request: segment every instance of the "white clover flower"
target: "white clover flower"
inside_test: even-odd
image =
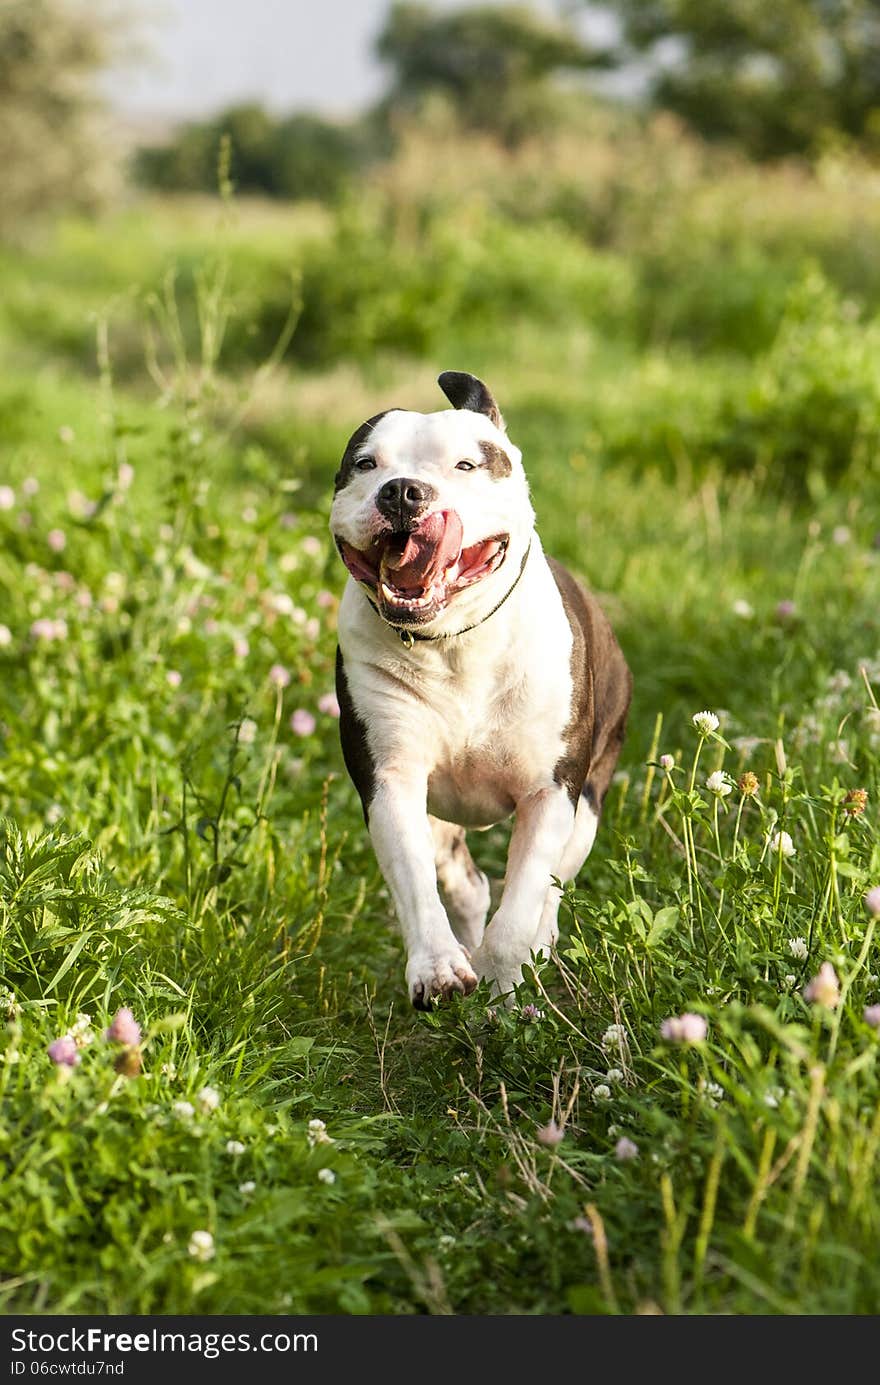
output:
[[[732,610],[735,615],[742,619],[751,619],[754,614],[754,610],[748,601],[744,599],[736,599],[732,605]]]
[[[627,1030],[622,1024],[611,1024],[605,1031],[600,1041],[602,1049],[606,1052],[610,1050],[623,1050],[627,1042]]]
[[[536,1134],[536,1139],[543,1145],[549,1148],[554,1148],[564,1139],[564,1128],[557,1124],[555,1120],[551,1119],[547,1124],[537,1129]]]
[[[328,1185],[332,1185],[336,1180],[336,1175],[334,1171],[328,1168],[323,1168],[318,1171],[318,1179],[322,1182]]]
[[[697,1043],[706,1039],[708,1028],[707,1022],[703,1016],[688,1011],[679,1016],[670,1016],[663,1021],[660,1027],[661,1037],[668,1042],[681,1043]]]
[[[226,1152],[233,1157],[238,1157],[245,1153],[245,1145],[239,1141],[230,1139],[226,1145]]]
[[[792,838],[788,832],[784,831],[777,831],[770,840],[769,847],[771,853],[777,853],[786,858],[791,858],[797,853]]]
[[[244,717],[238,728],[237,738],[238,744],[247,745],[253,744],[256,738],[257,730],[257,724],[252,718]]]
[[[333,1139],[328,1135],[325,1122],[319,1119],[313,1119],[309,1121],[307,1135],[309,1145],[313,1147],[318,1144],[326,1143],[330,1144],[334,1143]]]
[[[604,1083],[600,1083],[593,1090],[593,1100],[599,1103],[610,1101],[612,1098],[612,1092],[610,1087]]]
[[[704,710],[693,715],[692,720],[694,726],[701,736],[707,736],[716,731],[720,724],[718,716],[714,713],[708,710]]]
[[[210,1113],[217,1109],[220,1103],[220,1096],[216,1089],[209,1086],[205,1086],[197,1093],[196,1100],[199,1107],[200,1111],[206,1114]]]
[[[841,669],[830,675],[827,681],[827,686],[830,692],[839,694],[848,691],[852,685],[852,679],[848,672]]]
[[[830,1009],[835,1009],[840,1001],[840,995],[839,982],[833,965],[827,961],[822,963],[816,976],[804,987],[803,993],[805,1001]]]
[[[624,1162],[631,1161],[637,1158],[639,1153],[639,1149],[636,1143],[624,1135],[619,1138],[615,1146],[615,1156],[618,1161]]]
[[[456,1243],[456,1239],[453,1235],[444,1234],[439,1237],[437,1242],[439,1250],[448,1250],[453,1248]]]
[[[4,624],[0,624],[0,648],[9,646],[12,642],[12,633],[8,626]]]
[[[189,1101],[183,1100],[179,1100],[173,1103],[172,1108],[173,1113],[180,1119],[188,1121],[193,1119],[195,1112],[195,1108]]]
[[[785,986],[789,989],[793,988],[797,980],[796,974],[786,974],[784,978],[783,978]]]
[[[213,1258],[216,1253],[214,1239],[211,1233],[205,1230],[197,1230],[192,1233],[188,1245],[188,1253],[195,1259],[201,1262],[206,1262]]]
[[[805,939],[800,936],[788,939],[788,946],[791,956],[797,960],[805,960],[808,955],[808,947]]]
[[[818,744],[822,734],[822,726],[820,720],[813,714],[806,714],[801,720],[795,731],[795,739],[798,746],[813,744]]]
[[[734,749],[742,758],[747,759],[759,748],[762,743],[761,738],[747,735],[735,738],[731,743]]]
[[[239,1192],[244,1196],[250,1196],[256,1190],[256,1182],[249,1180],[239,1185]]]
[[[0,990],[0,1013],[4,1014],[6,1019],[9,1021],[15,1020],[21,1012],[21,1005],[17,1002],[15,994],[11,989],[4,988]]]
[[[704,1098],[710,1106],[717,1107],[724,1098],[725,1094],[724,1088],[717,1082],[702,1080],[699,1085],[699,1089]]]
[[[289,594],[285,593],[268,593],[266,599],[266,603],[276,614],[291,616],[295,609],[295,604]]]
[[[732,791],[734,786],[732,781],[728,775],[722,770],[717,770],[708,776],[706,780],[706,789],[720,797],[728,796]]]
[[[78,1048],[84,1048],[94,1041],[95,1035],[92,1029],[92,1018],[89,1014],[78,1013],[75,1022],[68,1031],[68,1035],[74,1042]]]
[[[624,1073],[620,1069],[612,1067],[606,1072],[606,1083],[620,1083],[624,1081]]]
[[[177,1075],[177,1066],[172,1062],[166,1062],[161,1065],[161,1074],[170,1080],[174,1080]]]
[[[659,763],[664,771],[668,773],[674,769],[675,765],[675,760],[673,755],[666,753],[662,755],[661,754]]]
[[[292,677],[288,669],[280,663],[275,663],[270,668],[268,677],[270,682],[277,688],[282,690],[288,687],[292,681]]]

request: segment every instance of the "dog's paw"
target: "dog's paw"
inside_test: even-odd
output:
[[[523,960],[504,949],[492,946],[492,941],[488,936],[473,955],[473,965],[479,977],[490,982],[493,997],[505,997],[509,1006],[514,1000],[513,989],[523,981]]]
[[[448,1001],[454,994],[469,995],[477,986],[478,978],[471,966],[465,949],[458,947],[438,955],[416,956],[407,963],[407,980],[411,1002],[416,1009],[426,1011],[431,1009],[433,1001]]]

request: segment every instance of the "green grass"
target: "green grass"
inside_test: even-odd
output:
[[[154,204],[148,222],[73,227],[1,272],[20,275],[2,322],[3,477],[16,500],[0,517],[0,861],[0,953],[7,1019],[0,1065],[0,1305],[5,1312],[875,1313],[880,1300],[878,1035],[862,1017],[880,998],[880,957],[864,895],[880,878],[876,820],[880,755],[880,488],[874,463],[877,338],[814,277],[798,290],[765,353],[644,346],[635,323],[601,304],[550,320],[532,308],[506,331],[493,306],[507,292],[501,268],[469,321],[432,322],[429,359],[411,357],[403,339],[374,352],[337,342],[326,370],[300,368],[295,334],[284,366],[254,383],[236,344],[247,340],[251,258],[281,275],[287,223],[244,208],[228,254],[201,223]],[[318,702],[332,687],[335,606],[344,580],[325,533],[333,471],[350,429],[389,402],[436,408],[441,368],[475,368],[491,382],[526,460],[544,544],[602,593],[636,678],[631,726],[594,854],[566,900],[559,957],[524,984],[511,1011],[478,994],[426,1017],[409,1011],[391,910],[339,752],[336,721]],[[234,375],[196,356],[198,295],[185,266],[199,268],[210,330],[213,284],[245,304],[232,335]],[[180,294],[155,315],[162,387],[145,372],[139,344],[151,297],[177,258]],[[101,1037],[119,1006],[131,1007],[145,1034],[138,1075],[115,1070],[122,1049]],[[94,1036],[74,1069],[55,1068],[46,1048],[87,1013]],[[706,1017],[706,1042],[682,1046],[660,1040],[662,1020],[686,1011]],[[704,782],[718,768],[757,775],[758,793],[715,800]],[[801,992],[826,960],[841,980],[839,1006],[809,1005]],[[557,262],[554,293],[583,280],[568,236],[545,243]],[[108,355],[92,355],[90,320],[115,299]],[[506,830],[476,837],[479,862],[502,873]],[[706,707],[721,715],[720,734],[701,742],[691,717]],[[211,1232],[212,1258],[190,1252],[193,1231]],[[315,717],[315,730],[297,735],[289,719],[298,708]],[[845,793],[867,789],[865,813],[848,814]],[[768,849],[780,829],[793,837],[790,859]],[[551,1118],[565,1128],[555,1147],[537,1138]],[[282,325],[287,302],[279,288],[268,317]],[[615,1157],[622,1135],[639,1146],[636,1159]],[[511,273],[521,276],[517,234],[509,234]],[[316,229],[292,218],[288,242]],[[26,303],[41,305],[31,336]]]

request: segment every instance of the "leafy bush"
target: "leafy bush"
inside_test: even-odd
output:
[[[836,293],[819,273],[812,272],[791,292],[780,328],[770,351],[756,366],[747,394],[726,400],[719,417],[718,453],[725,467],[757,468],[775,482],[798,489],[835,483],[845,472],[863,476],[880,465],[880,319],[861,324],[857,306]]]
[[[551,224],[519,226],[487,216],[433,219],[420,231],[395,227],[390,207],[348,206],[329,235],[304,247],[300,261],[302,306],[289,353],[302,363],[319,366],[340,359],[363,360],[383,349],[416,356],[434,355],[448,335],[476,338],[524,320],[552,324],[562,329],[579,325],[625,334],[634,312],[633,273],[620,257],[591,250],[565,229]],[[240,326],[231,324],[228,343],[233,360],[267,351],[282,328],[289,304],[289,274],[278,264],[251,278],[248,290],[249,306]]]

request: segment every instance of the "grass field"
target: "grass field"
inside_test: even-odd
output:
[[[878,770],[880,763],[880,348],[870,244],[853,236],[862,270],[846,257],[846,218],[806,187],[803,235],[774,224],[753,187],[754,219],[726,245],[719,225],[745,197],[706,214],[684,265],[655,237],[579,235],[557,211],[488,209],[455,241],[446,222],[382,237],[382,213],[136,203],[102,224],[66,223],[27,250],[3,252],[0,318],[0,942],[6,1023],[0,1060],[0,1308],[8,1312],[253,1313],[875,1313],[880,1305],[880,1052]],[[332,474],[350,430],[381,407],[440,408],[437,373],[470,369],[490,382],[525,458],[544,544],[601,593],[636,678],[629,734],[593,856],[565,901],[559,956],[523,985],[511,1010],[476,995],[425,1017],[409,1010],[390,907],[340,755],[333,701],[334,616],[344,577],[326,532]],[[501,874],[507,834],[499,828],[473,838],[478,863]],[[875,215],[873,191],[848,189],[853,227]],[[103,1035],[123,1007],[141,1029],[116,1028],[126,1044]],[[701,736],[693,715],[715,712],[720,728]],[[688,1013],[694,1020],[662,1038],[663,1021]],[[722,768],[724,793],[705,785]]]

